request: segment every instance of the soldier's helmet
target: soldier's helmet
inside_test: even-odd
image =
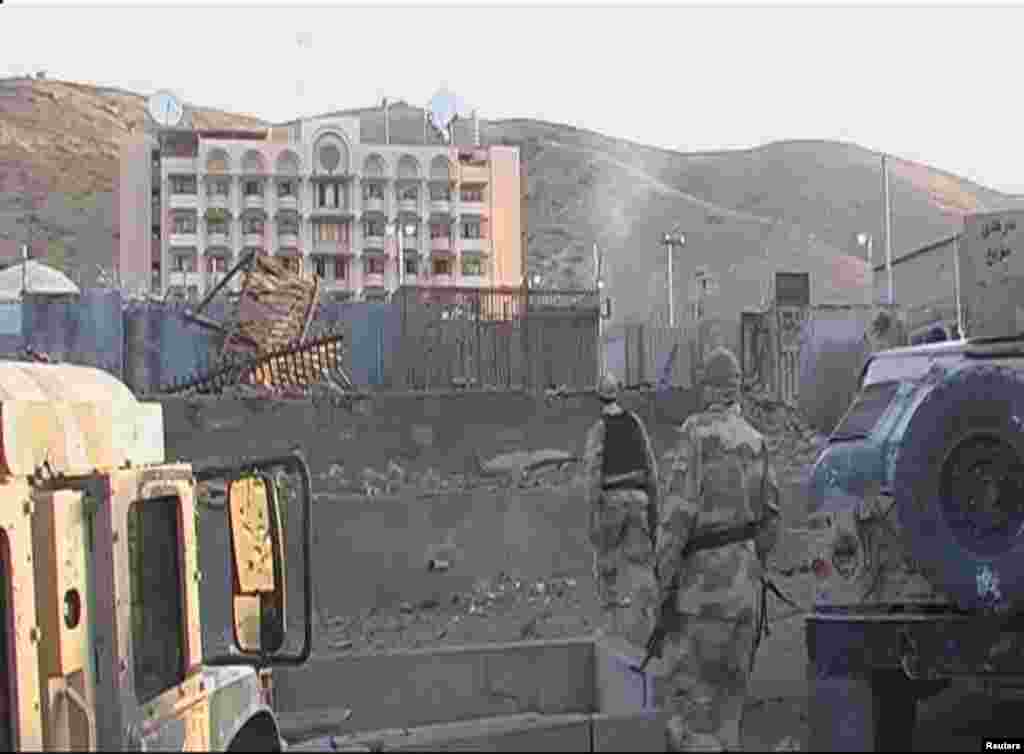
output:
[[[602,401],[611,402],[617,400],[619,392],[619,383],[615,376],[609,373],[605,373],[600,379],[597,386],[597,395]]]
[[[710,353],[704,368],[701,382],[705,387],[729,391],[737,391],[741,388],[742,374],[738,360],[731,350],[724,347],[718,347]]]

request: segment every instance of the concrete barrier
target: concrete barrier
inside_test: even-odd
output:
[[[471,490],[424,496],[413,491],[395,496],[328,495],[314,506],[314,579],[319,615],[353,615],[366,608],[394,606],[403,601],[439,600],[470,591],[477,579],[502,573],[524,580],[560,575],[589,584],[592,556],[586,537],[587,510],[577,488]],[[412,474],[432,468],[442,476],[476,469],[477,459],[515,450],[559,449],[581,454],[586,430],[599,416],[599,403],[587,395],[548,402],[526,394],[465,393],[437,395],[381,395],[355,404],[351,410],[304,401],[263,401],[163,398],[167,458],[194,461],[213,458],[225,460],[282,453],[298,446],[305,452],[314,475],[314,493],[322,492],[326,482],[321,476],[338,463],[352,479],[368,466],[382,472],[393,459]],[[229,626],[227,544],[223,511],[201,510],[199,533],[203,571],[204,643],[224,647],[223,631]],[[659,456],[673,439],[676,425],[693,409],[693,392],[673,391],[661,395],[627,396],[624,401],[646,420]],[[294,620],[302,621],[300,540],[288,535],[289,611]],[[299,532],[299,509],[295,505],[286,510],[286,531]],[[426,565],[433,556],[453,562],[447,572],[428,572]]]

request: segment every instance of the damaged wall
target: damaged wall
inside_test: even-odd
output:
[[[478,474],[478,461],[514,451],[556,449],[581,454],[586,431],[599,415],[598,401],[590,395],[547,401],[521,393],[458,393],[429,395],[381,394],[346,408],[307,401],[287,401],[163,398],[167,458],[189,460],[267,455],[302,447],[314,476],[315,575],[321,590],[316,600],[328,614],[355,614],[362,608],[445,596],[469,589],[478,577],[504,572],[526,578],[561,572],[584,579],[592,564],[586,533],[587,514],[577,490],[562,486],[511,487],[498,483],[460,484],[456,479]],[[646,420],[659,457],[674,438],[676,426],[696,407],[693,391],[625,395],[623,402]],[[217,596],[228,587],[212,577],[225,569],[216,561],[222,526],[199,529],[205,559],[204,604],[214,612],[230,602]],[[370,496],[356,494],[363,479],[379,485],[393,463],[406,478],[419,478],[411,493]],[[443,573],[427,572],[427,561],[434,557],[452,560],[452,569]],[[208,616],[210,630],[218,634],[228,616]],[[297,507],[290,512],[289,530],[297,531]]]

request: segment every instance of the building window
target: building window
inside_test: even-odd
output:
[[[293,182],[289,181],[284,181],[278,184],[278,193],[279,197],[288,197],[295,196],[295,188]]]
[[[262,217],[254,216],[243,219],[243,232],[247,234],[262,234],[264,231],[264,221]]]
[[[430,230],[432,239],[444,238],[448,238],[450,233],[450,227],[448,223],[431,223]]]
[[[381,220],[366,220],[364,223],[364,234],[368,237],[383,237],[385,234],[385,223]]]
[[[182,588],[187,582],[182,571],[182,550],[179,539],[180,500],[175,496],[135,501],[128,510],[127,530],[132,628],[132,647],[135,693],[139,703],[145,704],[167,690],[183,682],[186,674]]]
[[[171,188],[171,193],[181,195],[195,195],[197,192],[196,176],[173,176],[170,178]]]
[[[348,276],[348,272],[349,262],[347,258],[336,258],[334,262],[334,272],[336,280],[347,280]]]
[[[461,202],[483,202],[483,190],[476,188],[463,188],[461,191]]]
[[[297,218],[293,215],[289,214],[281,217],[278,221],[278,227],[279,233],[286,233],[297,234],[298,232],[299,224]]]
[[[482,238],[480,221],[472,220],[468,221],[463,221],[461,229],[461,239],[474,240]]]
[[[230,186],[228,181],[224,180],[216,180],[208,183],[208,196],[227,196],[230,191]]]
[[[322,182],[317,185],[317,207],[323,209],[339,209],[341,206],[341,198],[342,192],[340,184],[329,182]]]
[[[327,259],[321,256],[317,256],[313,258],[313,265],[315,274],[322,279],[326,278]]]
[[[400,199],[403,201],[418,201],[418,188],[414,186],[403,189],[400,194]]]
[[[446,258],[437,258],[432,261],[433,275],[438,276],[446,276],[451,274],[451,260]]]
[[[475,255],[471,255],[469,256],[464,256],[461,261],[462,265],[462,276],[481,276],[483,273],[483,266],[481,258]]]
[[[190,254],[181,254],[174,257],[174,271],[189,273],[195,272],[195,262],[194,257]]]
[[[418,259],[414,258],[406,258],[404,262],[405,270],[405,274],[411,276],[416,276],[418,273]]]
[[[430,198],[434,201],[450,201],[451,197],[451,190],[449,186],[445,185],[434,185],[430,187]]]
[[[263,194],[263,182],[256,180],[245,181],[244,188],[244,195],[247,197],[254,196],[261,197]]]
[[[375,275],[383,275],[385,270],[385,262],[384,257],[376,256],[365,257],[364,266],[364,270],[366,274]]]
[[[363,184],[363,200],[377,199],[382,200],[384,199],[383,185],[379,183],[373,182],[371,183]]]
[[[219,256],[207,256],[208,266],[208,272],[213,273],[221,273],[226,272],[227,262],[226,258]]]
[[[222,220],[218,220],[216,221],[207,221],[207,226],[208,234],[227,234],[227,224]]]
[[[173,228],[175,233],[183,234],[196,232],[196,217],[193,215],[182,215],[175,215]]]
[[[336,222],[319,222],[314,224],[313,228],[314,234],[314,240],[320,242],[347,243],[349,239],[346,225]]]

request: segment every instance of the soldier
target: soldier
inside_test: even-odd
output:
[[[654,626],[657,606],[657,591],[653,573],[654,563],[653,535],[656,524],[657,463],[645,425],[635,413],[624,409],[618,404],[618,383],[614,376],[605,374],[599,382],[597,393],[603,405],[600,420],[587,432],[584,471],[590,515],[589,537],[594,550],[594,573],[603,613],[603,632],[620,636],[640,648]]]
[[[669,751],[739,751],[741,722],[759,628],[756,622],[759,593],[765,559],[778,538],[778,488],[762,436],[743,418],[739,404],[741,372],[735,356],[725,347],[710,352],[702,380],[704,410],[688,418],[679,430],[678,444],[662,461],[666,484],[661,500],[656,561],[661,604],[658,631],[663,631],[664,692],[670,698],[658,700],[670,714],[667,733]]]

